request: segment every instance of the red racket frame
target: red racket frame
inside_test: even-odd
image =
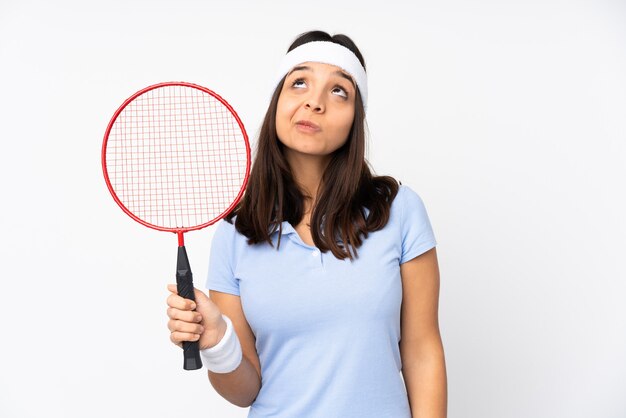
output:
[[[185,82],[164,82],[149,86],[137,92],[127,99],[117,110],[114,114],[109,123],[104,136],[101,154],[101,161],[104,177],[108,188],[114,200],[127,215],[137,222],[152,229],[176,233],[178,237],[179,246],[184,246],[184,241],[183,234],[189,231],[201,229],[211,225],[223,218],[235,207],[240,200],[246,188],[250,172],[250,146],[248,137],[244,126],[235,110],[219,95],[213,91],[205,87],[191,83]],[[236,120],[242,132],[246,146],[246,156],[247,160],[245,176],[240,190],[236,198],[231,205],[223,212],[215,218],[203,224],[191,227],[173,228],[163,227],[146,222],[133,214],[120,200],[114,190],[111,184],[106,166],[106,150],[110,132],[115,122],[120,114],[134,99],[143,94],[154,89],[168,86],[182,86],[195,88],[209,94],[218,100],[229,110]]]

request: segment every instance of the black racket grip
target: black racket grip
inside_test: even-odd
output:
[[[185,247],[183,246],[178,246],[177,266],[176,270],[177,288],[178,293],[181,297],[195,301],[194,289],[191,270]],[[184,364],[183,367],[186,370],[196,370],[202,368],[202,363],[199,350],[199,343],[196,341],[183,341]]]

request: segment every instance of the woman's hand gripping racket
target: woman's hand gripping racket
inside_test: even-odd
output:
[[[178,237],[178,252],[176,273],[178,295],[195,301],[192,274],[184,245],[184,233],[211,225],[228,214],[243,196],[250,170],[250,147],[243,124],[231,106],[221,97],[207,88],[185,82],[170,82],[150,86],[136,93],[126,100],[114,114],[105,133],[102,150],[102,166],[106,183],[114,199],[124,212],[137,222],[156,230],[174,232]],[[198,342],[184,342],[184,370],[195,370],[202,367]]]

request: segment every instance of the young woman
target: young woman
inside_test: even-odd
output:
[[[276,87],[262,126],[249,183],[243,201],[217,226],[212,244],[207,285],[211,299],[196,289],[196,303],[177,296],[175,285],[169,285],[168,312],[172,342],[180,346],[183,341],[198,341],[211,384],[220,395],[237,406],[250,407],[249,417],[436,418],[446,417],[447,387],[444,354],[438,326],[439,274],[435,238],[422,200],[415,192],[388,176],[373,176],[365,159],[365,137],[364,124],[367,101],[367,79],[363,56],[349,37],[316,31],[299,36],[290,47],[279,68]]]

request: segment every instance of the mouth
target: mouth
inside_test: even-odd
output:
[[[301,130],[307,132],[316,132],[321,130],[319,126],[319,125],[316,124],[312,122],[304,120],[299,120],[301,121],[296,122],[296,127]]]

